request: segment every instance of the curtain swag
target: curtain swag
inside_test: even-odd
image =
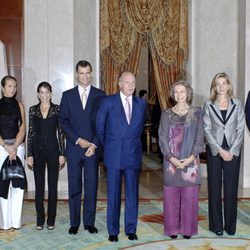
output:
[[[172,84],[176,81],[185,78],[185,61],[188,55],[188,0],[100,0],[100,43],[102,66],[102,81],[107,94],[115,93],[118,89],[117,82],[119,73],[124,70],[128,70],[136,74],[143,39],[146,35],[152,59],[155,86],[162,109],[166,108],[170,106],[169,97],[169,90]]]

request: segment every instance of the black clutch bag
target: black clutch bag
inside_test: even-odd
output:
[[[2,166],[2,172],[3,180],[21,179],[23,179],[25,178],[25,174],[23,165],[19,157],[17,156],[16,155],[16,160],[9,160],[9,157],[6,158]]]

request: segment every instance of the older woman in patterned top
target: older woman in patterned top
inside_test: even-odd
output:
[[[172,85],[171,90],[171,96],[175,102],[175,107],[162,111],[159,129],[159,144],[164,157],[164,166],[163,170],[164,186],[164,234],[169,236],[173,239],[177,238],[180,233],[185,239],[189,239],[193,235],[198,234],[198,205],[199,187],[201,183],[201,178],[199,162],[199,154],[203,148],[204,131],[203,124],[203,113],[201,108],[191,106],[192,90],[190,86],[184,81],[179,81]]]

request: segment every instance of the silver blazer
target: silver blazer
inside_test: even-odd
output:
[[[213,103],[210,101],[206,101],[204,105],[204,128],[206,141],[210,148],[213,155],[217,155],[218,154],[222,144],[225,135],[229,148],[230,146],[229,150],[234,156],[239,156],[244,136],[244,129],[245,121],[244,110],[240,100],[232,98],[229,102],[225,123],[221,114],[219,105],[217,101]]]

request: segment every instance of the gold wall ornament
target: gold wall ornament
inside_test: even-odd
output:
[[[126,14],[130,24],[141,34],[147,34],[158,27],[163,18],[164,14],[163,5],[164,0],[125,0],[125,8]]]

